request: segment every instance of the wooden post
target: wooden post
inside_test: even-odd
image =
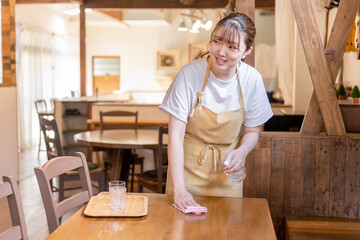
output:
[[[16,84],[16,63],[15,59],[16,55],[15,48],[16,37],[15,32],[15,0],[1,0],[1,18],[2,52],[2,59],[3,79],[2,83],[7,84]]]
[[[238,12],[243,13],[247,15],[255,22],[255,0],[235,0],[235,8],[236,12]],[[253,44],[253,48],[254,48],[251,54],[247,56],[245,62],[250,65],[254,67],[255,65],[255,41]]]
[[[86,96],[86,43],[85,39],[86,37],[86,33],[85,12],[85,8],[83,4],[80,4],[80,90],[81,96]]]
[[[336,136],[346,135],[346,132],[337,100],[333,88],[332,76],[323,51],[323,46],[321,42],[319,31],[318,32],[316,21],[312,12],[310,0],[292,0],[295,18],[297,23],[302,43],[309,68],[316,95],[324,122],[326,131],[328,135],[338,135]]]
[[[331,32],[328,43],[326,47],[325,53],[331,74],[333,83],[335,82],[343,57],[346,46],[347,40],[349,35],[357,12],[358,0],[349,0],[347,1],[341,1],[339,4],[338,10]],[[301,128],[300,133],[305,134],[316,134],[320,133],[323,122],[321,115],[320,107],[316,98],[315,92],[313,92],[303,123]]]

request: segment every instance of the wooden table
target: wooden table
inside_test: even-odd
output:
[[[136,239],[143,240],[149,239],[153,240],[162,239],[204,239],[208,240],[212,239],[217,240],[227,239],[266,240],[275,240],[276,236],[271,218],[267,201],[265,199],[239,198],[211,197],[195,197],[196,201],[202,205],[208,207],[208,213],[200,215],[190,214],[184,214],[172,207],[172,196],[161,194],[143,194],[149,197],[148,208],[148,215],[138,218],[90,218],[83,215],[84,208],[81,209],[47,238],[52,240],[59,239],[121,239],[132,240]]]
[[[128,165],[123,165],[118,159],[126,159],[131,154],[130,149],[157,149],[158,143],[158,135],[159,133],[157,129],[121,129],[117,130],[107,130],[101,131],[99,130],[82,132],[74,135],[75,142],[82,144],[95,148],[106,150],[110,161],[116,164],[112,171],[113,179],[115,179],[120,175],[120,179],[126,181],[128,176]],[[167,138],[163,140],[167,143]],[[121,173],[119,174],[119,169],[121,169]],[[126,150],[124,151],[118,151],[120,150]]]

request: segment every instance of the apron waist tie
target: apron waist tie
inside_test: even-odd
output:
[[[200,165],[203,165],[207,160],[207,158],[208,150],[211,149],[213,150],[214,158],[213,156],[214,162],[214,169],[216,173],[217,171],[217,166],[218,164],[216,156],[216,150],[218,150],[220,158],[219,160],[221,161],[222,157],[222,153],[221,149],[217,146],[215,145],[209,144],[201,150],[200,155],[198,160]]]

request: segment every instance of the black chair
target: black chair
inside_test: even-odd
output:
[[[40,126],[43,132],[46,146],[48,161],[55,157],[64,156],[56,121],[54,119],[50,120],[40,116],[39,118]],[[98,188],[100,192],[105,190],[105,174],[106,170],[101,161],[100,165],[94,163],[88,162],[88,167],[91,179],[97,179],[99,184]],[[79,171],[69,171],[59,176],[59,202],[65,199],[64,194],[65,191],[79,188],[81,187],[71,188],[67,188],[65,189],[64,185],[66,181],[80,180]],[[51,186],[54,191],[54,188],[51,181]]]
[[[112,111],[104,112],[100,111],[100,131],[106,130],[117,129],[134,129],[134,130],[138,129],[138,112],[120,111]],[[135,166],[138,165],[140,166],[140,174],[144,173],[143,172],[143,165],[144,157],[139,156],[134,152],[136,151],[132,151],[129,159],[123,159],[126,161],[130,161],[128,162],[130,166],[129,171],[131,171],[131,180],[130,191],[133,192],[134,181],[135,171]],[[122,122],[108,121],[104,121],[109,118],[123,118],[123,119],[127,118],[127,121]]]
[[[46,101],[42,99],[38,100],[37,100],[34,102],[35,106],[36,114],[37,112],[38,116],[45,116],[50,119],[53,118],[54,112],[53,114],[53,110],[51,111],[48,110]],[[38,154],[38,158],[41,151],[45,151],[47,150],[42,150],[41,147],[41,129],[40,127],[39,136],[39,141]]]
[[[168,127],[163,126],[159,128],[159,140],[158,147],[156,151],[157,154],[154,156],[156,161],[156,169],[152,170],[146,171],[138,176],[139,186],[139,192],[143,192],[143,186],[155,192],[159,193],[163,193],[165,192],[167,173],[168,166],[167,149],[167,144],[164,144],[164,135],[168,133]]]

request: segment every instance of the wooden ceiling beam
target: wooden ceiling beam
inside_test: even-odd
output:
[[[95,9],[96,11],[113,19],[120,22],[123,22],[123,14],[122,10],[114,9]]]
[[[226,0],[196,0],[194,4],[190,5],[185,5],[181,3],[177,0],[131,0],[110,0],[106,1],[100,0],[16,0],[16,4],[34,4],[57,3],[78,3],[83,4],[84,2],[86,8],[224,8],[228,1]],[[275,10],[275,0],[255,0],[255,8],[260,9],[266,9]]]
[[[342,136],[346,135],[346,131],[338,103],[333,88],[332,76],[326,59],[323,51],[323,47],[315,18],[312,11],[310,0],[291,0],[300,36],[310,72],[316,95],[317,100],[320,108],[326,131],[328,135]]]
[[[83,0],[16,0],[16,4],[40,4],[57,3],[83,3]]]
[[[274,10],[275,8],[275,0],[255,0],[255,8],[258,9],[263,9]]]
[[[349,0],[347,1],[340,1],[338,9],[337,14],[334,21],[328,43],[325,52],[332,78],[332,82],[334,83],[341,65],[347,42],[350,32],[357,12],[358,0]],[[313,92],[300,132],[300,133],[305,134],[316,134],[320,133],[323,122],[321,115],[320,107],[316,97],[315,92]]]
[[[179,2],[179,0],[121,0],[106,0],[108,1],[100,0],[84,0],[84,6],[87,8],[224,8],[227,4],[229,0],[196,0],[193,4],[189,5],[185,5]]]

